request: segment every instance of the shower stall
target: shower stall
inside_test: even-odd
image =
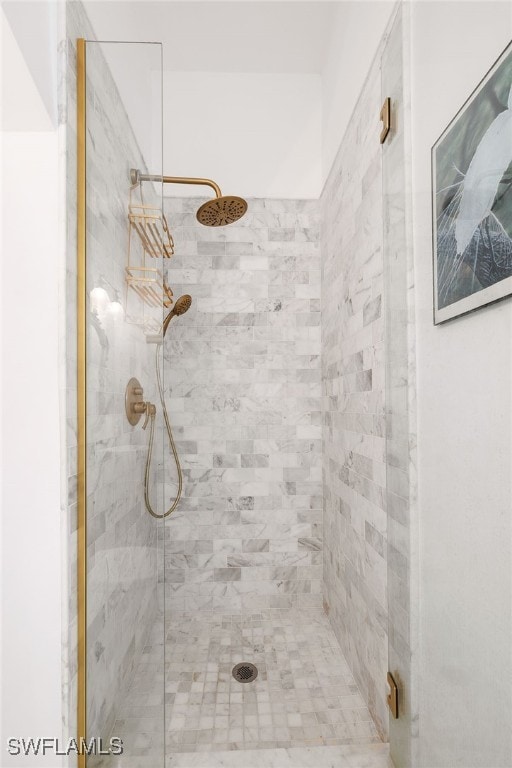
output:
[[[406,133],[404,115],[402,16],[395,13],[359,100],[349,140],[359,144],[359,168],[343,143],[320,200],[260,199],[225,196],[211,179],[169,176],[169,160],[163,161],[162,46],[158,43],[98,42],[80,3],[70,3],[67,12],[67,178],[69,205],[68,233],[70,310],[68,346],[77,351],[69,371],[68,408],[77,412],[69,440],[69,466],[76,464],[77,487],[69,502],[76,559],[69,562],[70,604],[74,619],[67,640],[70,658],[68,687],[69,731],[85,741],[77,765],[140,768],[204,765],[292,765],[388,766],[388,739],[397,767],[409,765],[414,700],[409,698],[411,654],[406,487],[411,446],[406,442],[408,326],[405,183]],[[402,121],[383,150],[378,143],[378,116],[383,94],[392,98]],[[387,671],[400,688],[400,719],[389,722]],[[176,183],[211,188],[196,198],[176,196]],[[361,227],[341,231],[338,212],[345,205]]]

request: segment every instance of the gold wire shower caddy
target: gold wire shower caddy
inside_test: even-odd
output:
[[[173,293],[163,277],[161,259],[170,259],[174,254],[174,242],[165,216],[161,208],[145,203],[141,181],[131,186],[128,210],[129,231],[127,264],[125,268],[127,291],[126,301],[127,317],[132,322],[143,325],[146,332],[153,333],[160,331],[162,320],[161,311],[162,307],[169,308],[173,305]],[[133,311],[130,297],[140,300]],[[138,192],[139,199],[133,199]]]

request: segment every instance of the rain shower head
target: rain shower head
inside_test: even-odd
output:
[[[167,183],[210,186],[215,192],[216,197],[202,204],[197,212],[196,217],[199,222],[206,226],[224,226],[236,222],[247,212],[248,204],[243,198],[235,196],[223,196],[219,186],[212,180],[204,178],[186,177],[176,177],[142,174],[136,169],[131,169],[130,174],[131,183],[135,185],[143,181],[154,181],[162,183]]]
[[[235,196],[221,196],[204,203],[198,210],[196,216],[197,220],[202,224],[206,226],[223,226],[233,223],[241,218],[247,211],[247,203],[243,198]]]
[[[192,303],[192,298],[189,294],[185,294],[178,298],[175,303],[174,306],[164,320],[162,328],[162,337],[165,337],[170,322],[175,315],[178,316],[182,315],[187,312],[190,307]]]

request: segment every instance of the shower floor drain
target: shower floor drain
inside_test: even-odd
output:
[[[256,666],[250,663],[244,662],[238,664],[233,668],[232,673],[233,677],[240,683],[248,683],[253,681],[257,678],[258,674],[258,670]]]

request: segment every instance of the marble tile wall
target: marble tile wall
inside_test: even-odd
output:
[[[143,166],[143,160],[100,46],[90,43],[87,52],[87,290],[102,289],[104,304],[88,306],[87,345],[87,636],[88,736],[108,736],[157,611],[157,526],[144,507],[142,480],[147,436],[139,427],[131,428],[124,414],[124,389],[129,378],[136,375],[144,384],[148,398],[155,401],[155,377],[153,359],[140,327],[127,323],[123,314],[124,278],[128,240],[129,165]],[[70,659],[69,732],[75,736],[76,684],[76,37],[95,38],[81,3],[66,3],[66,39],[61,45],[66,75],[65,98],[61,99],[60,118],[66,129],[67,249],[66,311],[67,321],[65,343],[67,366],[67,531],[69,538],[68,578],[72,621],[69,628]]]
[[[234,612],[317,604],[321,601],[322,559],[322,525],[320,333],[320,253],[318,201],[249,199],[249,211],[239,224],[211,229],[197,224],[194,213],[201,201],[189,198],[167,198],[165,207],[176,245],[176,254],[168,271],[168,281],[177,296],[188,292],[194,301],[188,313],[173,320],[165,341],[165,388],[170,417],[175,429],[184,475],[184,494],[178,510],[166,523],[165,586],[167,608],[181,611],[208,610]]]
[[[324,601],[339,641],[382,737],[387,735],[388,721],[386,701],[387,645],[387,561],[385,496],[386,488],[384,313],[383,308],[383,252],[382,175],[378,117],[381,104],[381,83],[380,60],[377,56],[366,81],[321,197],[322,225],[322,383],[323,387]]]

